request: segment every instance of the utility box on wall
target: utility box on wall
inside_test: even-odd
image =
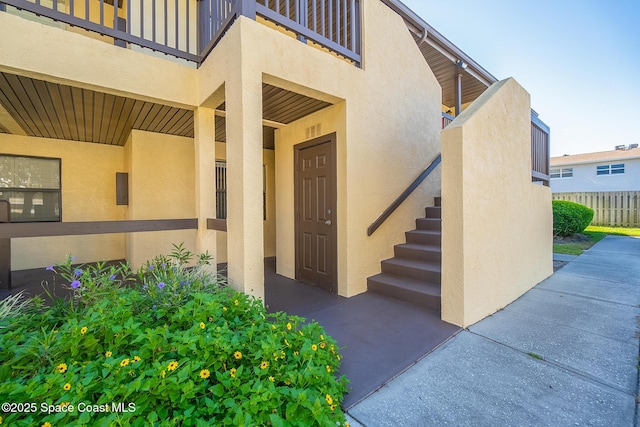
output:
[[[2,238],[0,241],[0,290],[6,290],[11,288],[11,240],[8,238]],[[10,203],[6,200],[0,200],[0,223],[10,223]]]

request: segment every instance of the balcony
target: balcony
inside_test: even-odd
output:
[[[19,13],[27,12],[54,22],[87,30],[105,36],[115,44],[125,48],[130,44],[171,55],[200,65],[222,37],[226,31],[240,15],[255,20],[265,20],[292,34],[300,41],[327,49],[359,67],[361,60],[360,44],[361,40],[360,0],[41,0],[0,0],[0,12]]]

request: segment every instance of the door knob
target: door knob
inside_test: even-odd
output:
[[[325,222],[325,226],[326,225],[330,226],[332,223],[332,221],[330,220],[326,220]]]

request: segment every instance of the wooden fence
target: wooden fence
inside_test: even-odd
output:
[[[591,225],[597,225],[631,227],[640,227],[640,191],[623,191],[619,192],[588,192],[566,193],[553,193],[553,200],[567,200],[584,205],[594,210],[594,217]]]

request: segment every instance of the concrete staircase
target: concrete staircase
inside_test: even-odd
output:
[[[435,197],[435,206],[426,208],[426,217],[416,219],[416,229],[406,232],[406,243],[394,246],[394,257],[381,262],[382,272],[367,279],[368,290],[422,306],[431,310],[440,311],[441,307],[441,197]]]

